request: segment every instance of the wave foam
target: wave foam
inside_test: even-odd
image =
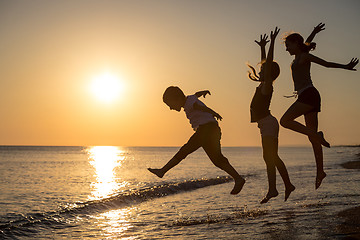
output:
[[[63,220],[69,217],[76,217],[77,214],[84,214],[86,215],[118,208],[162,197],[182,192],[190,191],[205,187],[226,183],[232,181],[233,178],[226,176],[208,179],[205,178],[172,183],[168,183],[138,190],[130,191],[126,193],[122,193],[103,199],[73,204],[72,207],[66,207],[59,211],[42,213],[30,214],[21,217],[17,220],[7,222],[0,225],[0,233],[4,234],[12,229],[16,228],[17,232],[22,227],[28,228],[26,226],[37,224],[43,224],[49,226],[61,224]]]

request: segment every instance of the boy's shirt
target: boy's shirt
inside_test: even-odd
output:
[[[189,119],[191,125],[194,130],[195,130],[201,125],[211,122],[217,122],[217,121],[211,113],[205,112],[198,110],[194,109],[194,104],[196,103],[203,106],[207,106],[202,102],[200,101],[196,95],[191,95],[187,96],[186,101],[184,106],[184,110],[188,119]]]

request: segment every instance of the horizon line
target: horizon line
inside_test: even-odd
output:
[[[13,144],[0,144],[0,147],[92,147],[99,146],[124,147],[128,147],[129,148],[134,147],[153,148],[157,147],[162,148],[170,147],[168,148],[180,147],[183,145],[173,146],[165,146],[156,145],[158,146],[152,145],[148,145],[144,146],[138,145],[129,146],[117,145],[39,145],[23,144],[25,145],[19,144],[21,145]],[[333,146],[331,147],[360,147],[360,144],[338,144]],[[230,145],[228,146],[222,146],[220,147],[227,148],[248,147],[261,147],[261,145],[252,145],[234,146]],[[298,144],[300,145],[279,145],[279,147],[311,147],[311,145],[302,145]]]

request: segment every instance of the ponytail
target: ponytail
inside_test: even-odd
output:
[[[316,46],[316,43],[312,42],[308,43],[309,42],[305,42],[304,45],[307,47],[303,49],[306,49],[307,52],[314,50],[315,50]]]
[[[260,81],[260,77],[257,75],[256,71],[253,66],[252,66],[248,64],[247,65],[251,70],[253,72],[248,71],[248,76],[250,80],[251,78],[251,80],[259,82]]]

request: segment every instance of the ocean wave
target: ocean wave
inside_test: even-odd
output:
[[[104,199],[91,201],[83,203],[77,204],[76,203],[76,207],[71,207],[65,211],[77,211],[106,210],[143,202],[154,198],[158,198],[182,192],[195,190],[201,188],[225,183],[229,182],[233,180],[232,178],[227,176],[222,177],[212,178],[210,179],[204,178],[192,180],[188,180],[180,182],[167,183],[155,186],[127,192],[115,195]]]
[[[179,182],[166,183],[142,189],[117,194],[107,198],[80,203],[72,204],[58,211],[23,215],[17,219],[6,222],[2,221],[0,225],[0,235],[6,236],[8,232],[15,228],[17,232],[23,228],[27,228],[23,231],[29,231],[29,225],[41,224],[49,227],[53,226],[60,227],[70,220],[68,220],[69,218],[78,216],[79,214],[90,215],[94,213],[120,208],[150,200],[156,198],[164,197],[170,195],[182,192],[190,191],[205,187],[226,183],[234,180],[228,176],[224,176],[222,177],[212,178],[210,179],[204,178]]]

